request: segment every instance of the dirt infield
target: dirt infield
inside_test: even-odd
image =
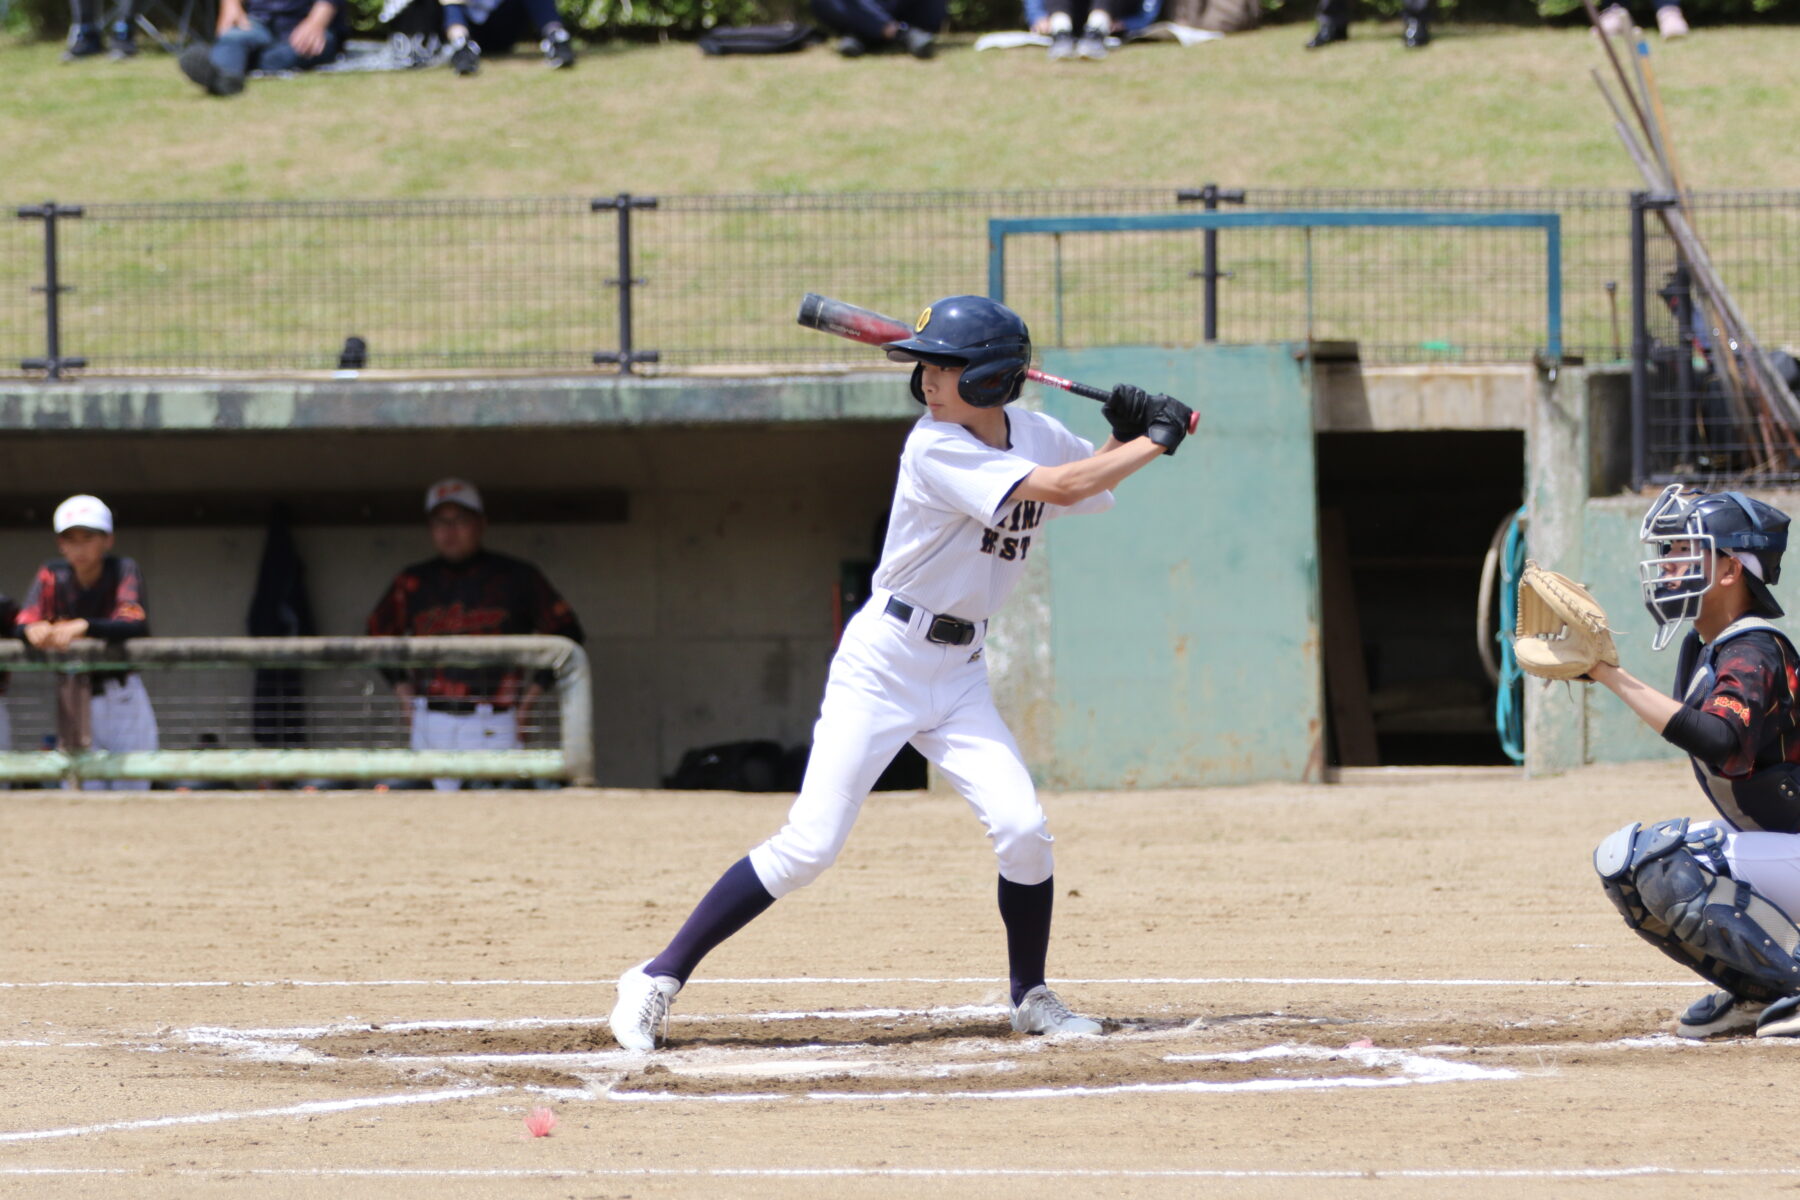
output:
[[[656,950],[715,874],[778,824],[787,798],[619,792],[414,794],[5,794],[3,898],[10,925],[0,961],[0,1193],[36,1196],[730,1196],[1081,1195],[1188,1196],[1691,1195],[1710,1181],[1759,1195],[1800,1189],[1783,1093],[1800,1067],[1800,1044],[1742,1039],[1698,1046],[1665,1032],[1700,987],[1622,928],[1587,865],[1592,845],[1622,823],[1695,811],[1698,795],[1680,763],[1589,770],[1552,780],[1404,776],[1353,785],[1046,797],[1058,837],[1058,918],[1050,968],[1065,999],[1109,1022],[1101,1039],[1020,1039],[1007,1030],[991,857],[968,810],[952,796],[885,794],[872,801],[839,866],[718,951],[677,1002],[669,1049],[651,1057],[619,1052],[603,1026],[618,971]],[[560,1118],[551,1137],[527,1138],[523,1116],[544,1105]]]

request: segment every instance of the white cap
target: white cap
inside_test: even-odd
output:
[[[53,530],[59,535],[73,528],[87,528],[110,534],[114,529],[112,512],[102,501],[92,495],[80,494],[68,498],[59,505],[53,515]]]
[[[425,511],[428,515],[443,503],[454,503],[476,513],[485,513],[480,493],[472,483],[459,478],[452,477],[440,480],[428,489],[425,499]]]

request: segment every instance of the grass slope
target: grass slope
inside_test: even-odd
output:
[[[447,70],[400,74],[339,74],[259,83],[230,102],[202,97],[161,53],[63,66],[53,45],[0,41],[0,72],[10,94],[0,113],[5,201],[186,200],[869,190],[1222,183],[1300,186],[1635,186],[1636,180],[1588,74],[1603,58],[1586,30],[1448,25],[1427,51],[1404,52],[1393,25],[1361,23],[1351,43],[1307,54],[1301,27],[1279,26],[1188,49],[1162,44],[1133,47],[1102,64],[1049,64],[1036,49],[982,53],[954,44],[932,63],[898,57],[845,61],[821,46],[794,57],[706,59],[691,45],[597,47],[570,73],[549,73],[531,55],[488,61],[477,78],[458,79]],[[1783,152],[1800,89],[1784,69],[1800,48],[1800,28],[1704,28],[1685,42],[1652,47],[1679,153],[1697,187],[1800,187],[1800,157]]]

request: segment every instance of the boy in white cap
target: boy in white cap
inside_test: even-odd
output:
[[[487,518],[478,488],[464,479],[446,478],[427,489],[424,506],[437,557],[405,568],[398,574],[366,622],[371,636],[416,636],[537,634],[562,635],[581,642],[583,634],[571,608],[534,565],[482,548]],[[508,750],[521,745],[532,705],[550,683],[549,671],[527,676],[520,668],[494,667],[449,667],[383,672],[407,710],[413,749]],[[438,790],[459,789],[461,780],[443,777],[433,781]]]
[[[113,555],[114,527],[112,511],[96,497],[83,494],[70,497],[55,509],[52,523],[61,557],[41,565],[14,622],[25,642],[38,649],[61,650],[83,637],[114,643],[149,634],[143,578],[135,560]],[[156,719],[141,677],[133,671],[92,674],[91,735],[93,748],[115,753],[157,750],[160,744]],[[88,789],[140,790],[148,786],[146,780],[87,781]]]

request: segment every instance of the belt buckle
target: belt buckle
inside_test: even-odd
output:
[[[934,618],[926,633],[927,640],[935,643],[958,646],[965,645],[973,640],[974,632],[973,623],[950,616],[939,615]]]

